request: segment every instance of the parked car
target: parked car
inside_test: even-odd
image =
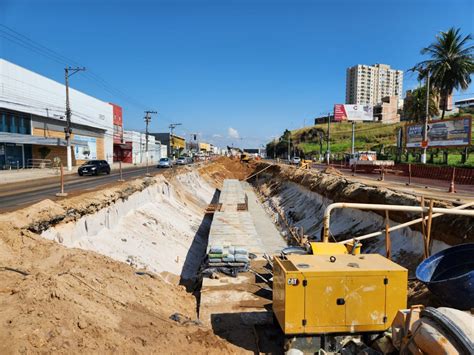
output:
[[[158,166],[156,167],[161,168],[172,168],[172,163],[170,159],[168,158],[161,158],[159,161]]]
[[[78,174],[81,176],[90,174],[91,175],[98,175],[102,173],[110,174],[111,170],[110,166],[107,161],[103,160],[90,160],[85,163],[78,168]]]
[[[176,165],[186,165],[187,163],[187,158],[185,157],[179,157],[176,161]]]
[[[299,165],[301,161],[300,157],[293,157],[291,161],[291,164],[295,165]]]

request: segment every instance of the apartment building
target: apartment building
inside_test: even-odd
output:
[[[348,68],[346,72],[346,104],[354,104],[369,105],[373,106],[381,103],[383,98],[389,96],[395,96],[402,97],[403,83],[403,71],[399,70],[391,69],[389,65],[383,64],[376,64],[374,65],[358,65]]]

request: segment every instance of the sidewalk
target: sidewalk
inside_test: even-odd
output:
[[[341,168],[333,165],[334,168],[338,170],[349,180],[355,181],[376,187],[383,187],[428,198],[430,197],[454,202],[459,202],[463,203],[472,201],[474,198],[474,185],[467,185],[455,184],[456,193],[448,193],[450,181],[421,178],[411,178],[411,185],[407,185],[408,181],[408,177],[389,174],[385,174],[384,181],[380,181],[380,174],[361,173],[357,172],[354,176],[352,171],[346,168]],[[321,171],[328,167],[322,164],[314,164],[313,169]]]
[[[33,180],[52,177],[59,177],[60,173],[59,168],[31,168],[33,169],[5,170],[0,170],[0,185],[3,184]],[[132,168],[139,167],[146,167],[145,163],[135,165],[130,163],[122,163],[122,169],[125,170]],[[77,174],[78,166],[73,166],[72,170],[68,171],[64,167],[64,175],[73,175]],[[111,165],[111,171],[119,171],[119,164],[120,163],[116,162]],[[155,163],[150,163],[149,167],[155,166]]]

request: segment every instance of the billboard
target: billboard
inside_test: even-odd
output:
[[[471,118],[464,118],[456,118],[432,121],[428,122],[428,130],[427,137],[428,147],[446,147],[465,146],[470,145],[471,139],[471,127],[472,125]],[[420,148],[422,147],[424,123],[406,125],[406,148]]]
[[[74,140],[79,141],[85,143],[84,145],[75,145],[75,156],[76,160],[90,160],[97,159],[97,149],[96,138],[86,136],[74,135]]]
[[[352,105],[336,104],[334,106],[334,121],[374,121],[373,112],[373,106],[356,105]]]

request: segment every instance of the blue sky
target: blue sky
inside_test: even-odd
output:
[[[124,108],[125,128],[143,130],[143,109],[158,110],[151,124],[151,131],[165,131],[171,122],[183,123],[175,132],[185,135],[195,132],[201,133],[202,140],[211,141],[219,145],[232,144],[256,147],[282,132],[286,128],[296,128],[310,123],[312,118],[333,109],[333,103],[343,103],[345,98],[345,69],[356,64],[386,63],[397,69],[406,70],[422,59],[419,50],[431,43],[437,32],[453,26],[461,27],[464,34],[474,33],[474,12],[472,0],[430,1],[355,1],[243,0],[239,1],[217,0],[134,1],[90,0],[73,1],[21,0],[0,0],[0,22],[57,52],[80,63],[107,81],[108,91],[88,76],[78,74],[72,78],[72,86],[105,101],[115,102]],[[0,57],[62,82],[64,65],[0,38]],[[406,74],[404,90],[415,87],[417,83],[415,76]],[[472,87],[455,99],[465,98],[473,91]],[[127,96],[111,94],[118,89]]]

